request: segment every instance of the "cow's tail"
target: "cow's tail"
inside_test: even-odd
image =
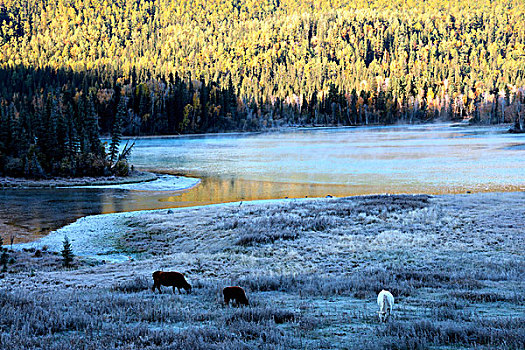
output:
[[[390,295],[386,294],[384,295],[383,296],[383,303],[385,306],[385,310],[384,310],[387,314],[392,313],[392,309],[394,306],[393,299]]]

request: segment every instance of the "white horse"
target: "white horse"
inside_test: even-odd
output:
[[[383,290],[379,293],[377,300],[380,310],[378,311],[379,317],[379,322],[383,322],[387,321],[392,312],[392,310],[394,303],[394,297],[389,291]]]

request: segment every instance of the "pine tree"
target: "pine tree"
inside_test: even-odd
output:
[[[71,245],[67,236],[64,236],[63,247],[61,254],[63,258],[63,264],[66,268],[70,266],[72,261],[73,261],[74,256]]]
[[[2,254],[0,257],[0,263],[2,266],[2,272],[7,272],[7,268],[8,258],[7,250],[5,248],[2,252]]]
[[[117,160],[118,153],[122,135],[122,124],[126,114],[127,99],[125,96],[121,96],[118,104],[117,111],[114,118],[111,134],[112,138],[110,145],[109,154],[109,159],[112,164]]]
[[[86,102],[85,107],[86,109],[84,119],[84,129],[86,133],[87,143],[87,152],[93,154],[97,156],[103,156],[103,149],[100,141],[99,134],[98,115],[95,109],[94,102],[95,97],[93,92],[86,96]]]
[[[2,265],[2,272],[6,272],[7,270],[8,257],[7,250],[6,248],[3,248],[3,240],[1,236],[0,237],[0,250],[2,253],[0,257],[0,265]]]
[[[358,123],[357,119],[358,115],[357,108],[357,103],[358,97],[355,89],[353,89],[350,98],[351,98],[350,102],[349,113],[350,117],[350,121],[353,120],[353,125],[357,125]],[[352,122],[348,123],[351,124],[351,123]]]

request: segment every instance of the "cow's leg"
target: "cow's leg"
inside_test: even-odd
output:
[[[175,286],[171,287],[173,288],[173,292],[175,295]]]

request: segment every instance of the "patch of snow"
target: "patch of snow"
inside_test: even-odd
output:
[[[41,249],[46,246],[48,250],[60,252],[63,247],[64,236],[67,236],[71,244],[73,252],[76,256],[90,257],[99,260],[105,260],[109,262],[122,262],[130,259],[131,257],[118,251],[118,244],[117,240],[122,232],[124,226],[123,222],[131,213],[119,213],[115,214],[109,214],[89,216],[81,218],[75,222],[62,228],[52,232],[47,236],[33,242],[17,244],[12,247],[18,249],[30,248]]]
[[[168,175],[158,175],[158,179],[152,181],[135,183],[123,184],[102,185],[80,186],[75,186],[72,188],[86,188],[109,189],[118,189],[140,191],[177,191],[191,188],[200,183],[200,179],[180,176]]]

